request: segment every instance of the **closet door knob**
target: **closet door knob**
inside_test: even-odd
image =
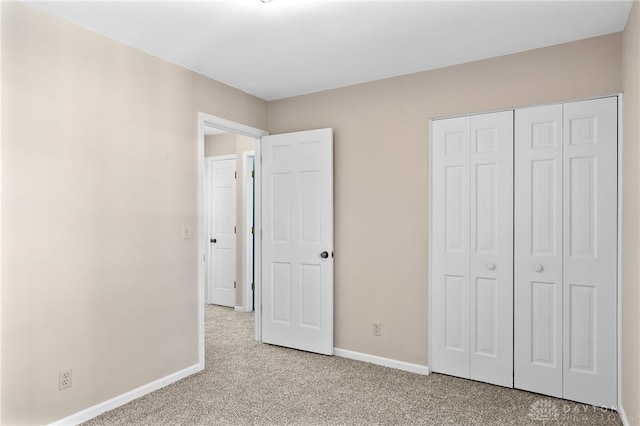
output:
[[[497,266],[493,263],[488,263],[487,265],[487,269],[492,270],[494,270],[496,267]]]
[[[543,266],[539,264],[535,264],[537,265],[534,265],[533,269],[537,272],[542,272],[543,270]]]

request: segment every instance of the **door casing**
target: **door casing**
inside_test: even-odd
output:
[[[267,131],[201,112],[197,113],[198,140],[197,144],[198,150],[197,158],[198,180],[198,272],[198,370],[204,369],[205,359],[204,325],[205,283],[206,250],[208,242],[205,231],[205,217],[204,212],[205,194],[204,179],[205,127],[213,127],[233,133],[256,138],[255,151],[256,158],[260,158],[260,137],[268,135]],[[260,235],[261,226],[260,217],[260,161],[255,162],[255,183],[256,187],[255,198],[255,221],[256,235]],[[260,301],[259,267],[261,258],[259,244],[256,244],[255,253],[256,270],[255,285],[255,300]],[[259,342],[261,338],[260,332],[261,328],[260,317],[260,304],[257,302],[255,320],[255,337]]]
[[[254,215],[251,213],[255,212],[254,197],[254,189],[252,173],[255,162],[255,151],[245,151],[242,156],[243,172],[243,206],[242,219],[243,223],[242,232],[243,250],[242,267],[243,285],[242,309],[245,313],[252,311],[252,295],[251,284],[254,278],[254,258],[255,234],[251,234],[251,226],[254,226]]]

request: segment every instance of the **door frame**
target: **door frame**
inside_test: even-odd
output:
[[[255,158],[255,151],[246,151],[242,153],[243,187],[242,213],[243,233],[242,237],[243,249],[242,265],[243,277],[242,289],[243,289],[242,311],[247,312],[252,312],[252,293],[251,288],[252,278],[255,280],[254,273],[254,258],[255,236],[251,232],[251,225],[256,228],[255,223],[254,187],[251,172],[253,171]]]
[[[210,238],[211,232],[211,216],[213,213],[213,206],[215,201],[212,195],[212,188],[208,186],[211,181],[210,173],[213,173],[213,164],[215,161],[228,160],[237,160],[237,154],[209,156],[204,158],[205,166],[204,164],[205,177],[204,188],[205,192],[204,197],[204,217],[205,221],[204,225],[205,239]],[[205,303],[209,304],[213,304],[212,293],[212,284],[211,277],[208,273],[211,269],[211,244],[208,244],[204,259],[205,267]],[[237,281],[237,269],[233,269],[234,281]],[[237,264],[237,251],[233,254],[236,259]],[[238,290],[234,288],[234,295]],[[236,183],[236,194],[237,192],[237,181]],[[235,298],[234,305],[235,307]]]
[[[198,365],[201,370],[205,366],[204,317],[204,307],[205,303],[204,296],[204,274],[206,262],[206,246],[207,242],[204,224],[204,197],[205,193],[204,182],[205,135],[204,130],[205,126],[217,128],[228,132],[256,138],[255,149],[256,158],[260,158],[260,137],[268,135],[267,131],[198,111],[197,120],[198,138],[197,142],[198,216],[198,293],[197,297],[198,309]],[[261,231],[260,212],[261,200],[260,195],[260,161],[256,161],[255,170],[255,182],[256,186],[255,201],[256,208],[255,213],[256,235]],[[256,244],[255,256],[256,268],[255,288],[256,300],[260,301],[260,244]],[[261,341],[260,303],[256,303],[255,336],[256,340]]]
[[[618,101],[618,128],[617,149],[618,153],[617,162],[618,173],[617,178],[617,199],[618,203],[617,222],[617,318],[617,378],[618,382],[617,403],[617,410],[623,421],[627,420],[627,416],[622,405],[623,400],[622,373],[622,288],[623,284],[622,280],[623,274],[622,264],[623,248],[623,150],[624,143],[623,138],[624,131],[623,122],[623,93],[616,94]]]

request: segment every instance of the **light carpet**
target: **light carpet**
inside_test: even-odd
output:
[[[235,312],[229,308],[205,306],[206,366],[205,370],[106,413],[86,423],[87,426],[104,425],[544,425],[620,425],[620,419],[615,412],[531,393],[438,374],[424,376],[343,358],[325,356],[257,343],[253,339],[253,314]]]

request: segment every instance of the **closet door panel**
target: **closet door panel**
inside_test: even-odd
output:
[[[469,374],[469,180],[469,158],[470,152],[469,117],[432,121],[432,195],[432,231],[431,295],[433,299],[432,308],[432,360],[430,360],[433,371],[468,378]]]
[[[513,110],[499,113],[476,115],[470,117],[470,288],[470,378],[513,388]]]
[[[562,105],[547,106],[515,110],[515,185],[514,310],[514,386],[518,388],[562,398],[562,198]]]
[[[564,398],[601,406],[616,406],[617,395],[617,227],[617,97],[564,104],[564,245],[563,294],[564,336]]]

